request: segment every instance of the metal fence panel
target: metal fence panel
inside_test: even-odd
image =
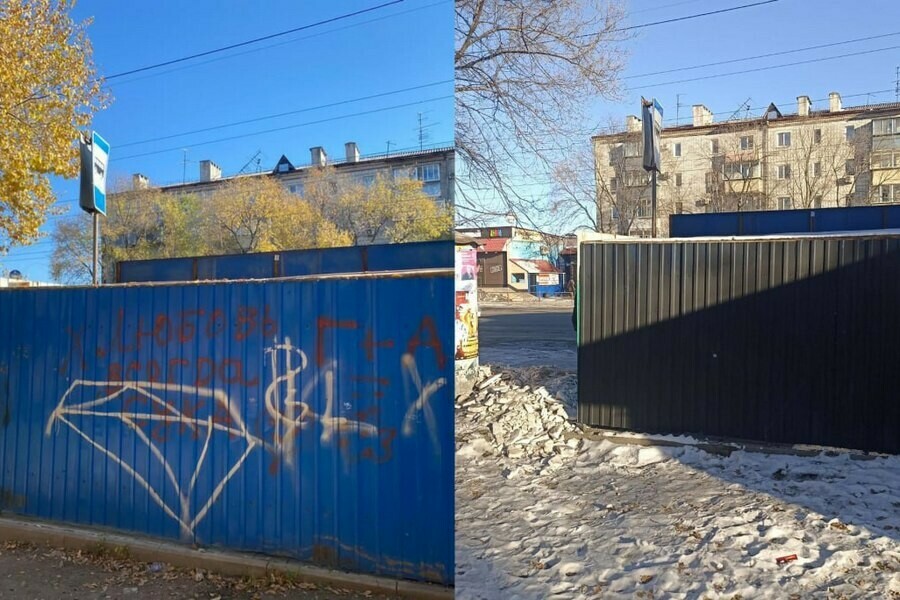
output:
[[[900,453],[900,404],[896,400],[900,385],[900,315],[900,236],[678,242],[588,243],[582,244],[579,302],[579,419],[587,425],[662,433],[683,433],[781,443],[805,443]]]
[[[116,270],[116,281],[122,283],[135,283],[224,279],[243,279],[304,276],[326,274],[448,268],[454,264],[454,245],[451,240],[320,249],[294,250],[231,255],[125,261],[118,263]]]
[[[0,510],[71,523],[109,527],[212,546],[282,555],[326,566],[445,584],[453,582],[453,277],[445,276],[273,281],[90,288],[37,288],[0,292]]]
[[[873,231],[900,228],[900,205],[882,205],[832,208],[692,214],[676,214],[670,216],[670,236],[674,238],[684,238],[710,236],[756,236],[777,234]]]

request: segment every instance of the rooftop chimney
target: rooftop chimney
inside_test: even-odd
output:
[[[360,154],[356,142],[346,142],[345,147],[346,161],[352,163],[359,162]]]
[[[693,117],[693,126],[696,127],[707,125],[711,125],[713,122],[713,113],[708,108],[701,104],[702,105],[693,105],[692,109]]]
[[[798,116],[803,117],[808,117],[810,111],[811,105],[811,101],[809,97],[804,95],[805,96],[797,96],[797,110]]]
[[[201,160],[199,164],[200,172],[200,182],[207,182],[221,179],[222,173],[221,168],[210,160]]]
[[[313,166],[324,167],[327,163],[327,155],[323,147],[314,147],[310,149],[311,155],[311,163]]]
[[[132,174],[132,190],[142,190],[150,188],[150,183],[148,177],[144,175],[139,173]]]
[[[636,116],[632,115],[628,115],[626,118],[626,132],[641,132],[641,125],[642,121]]]
[[[829,112],[838,112],[842,111],[842,102],[840,94],[836,92],[831,92],[829,95]]]

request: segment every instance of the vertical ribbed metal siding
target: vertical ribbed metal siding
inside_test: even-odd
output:
[[[782,443],[807,443],[900,453],[900,368],[900,317],[900,239],[894,237],[867,238],[808,238],[773,240],[612,243],[587,243],[582,246],[579,348],[579,419],[588,425],[662,433],[688,433]]]
[[[448,268],[453,262],[453,243],[449,241],[435,241],[319,249],[294,250],[231,255],[136,260],[119,262],[116,266],[116,281],[120,283],[141,283],[152,282],[267,278],[346,273]]]
[[[9,290],[0,294],[0,510],[67,522],[110,527],[206,545],[283,555],[327,566],[445,584],[453,582],[453,277],[445,276],[143,286]]]

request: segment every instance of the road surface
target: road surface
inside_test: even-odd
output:
[[[577,362],[575,333],[571,323],[572,306],[570,302],[516,304],[501,307],[496,305],[482,307],[479,328],[480,361],[484,364],[520,367],[529,366],[550,366],[574,372]]]

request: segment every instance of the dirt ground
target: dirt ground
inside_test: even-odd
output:
[[[279,577],[257,579],[222,577],[200,570],[179,569],[163,563],[149,563],[134,561],[112,549],[99,549],[93,552],[69,551],[7,541],[0,546],[0,598],[23,600],[107,600],[153,600],[172,599],[213,600],[287,598],[306,600],[354,600],[359,599],[386,600],[388,596],[315,586]]]

